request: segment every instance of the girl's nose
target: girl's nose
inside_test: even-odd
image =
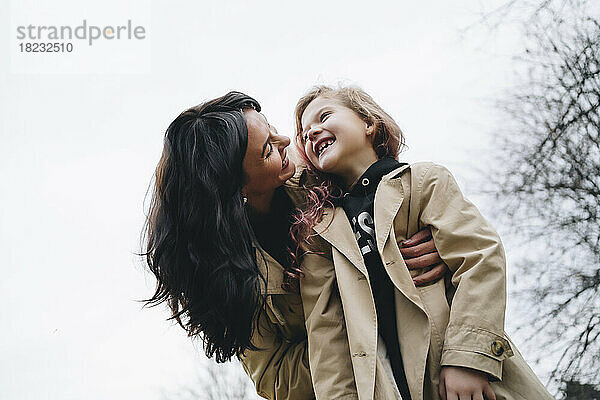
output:
[[[320,126],[316,126],[312,128],[311,128],[308,133],[308,138],[310,141],[314,141],[317,136],[322,132],[322,130]]]

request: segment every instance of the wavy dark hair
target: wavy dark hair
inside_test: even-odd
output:
[[[246,212],[241,191],[244,180],[242,165],[248,142],[248,132],[243,110],[251,108],[260,111],[260,105],[256,100],[240,92],[230,92],[223,96],[184,111],[170,124],[165,133],[163,151],[156,170],[152,198],[144,232],[147,241],[144,255],[147,264],[157,281],[156,292],[145,303],[150,306],[167,302],[173,318],[186,330],[189,336],[201,337],[207,357],[215,356],[217,362],[224,362],[243,354],[246,349],[256,350],[251,340],[258,314],[263,305],[260,286],[266,283],[259,269],[252,243],[255,238]]]

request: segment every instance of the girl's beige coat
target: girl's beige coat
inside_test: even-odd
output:
[[[399,340],[412,400],[439,399],[438,386],[441,366],[459,366],[472,368],[489,374],[497,399],[541,400],[552,398],[525,362],[504,331],[506,285],[504,249],[498,235],[473,204],[464,198],[451,174],[443,167],[430,163],[418,163],[402,167],[384,176],[376,191],[374,209],[376,244],[385,267],[396,288],[396,314]],[[349,222],[342,208],[326,209],[324,219],[314,229],[330,246],[322,246],[322,253],[306,255],[303,267],[306,274],[301,286],[308,337],[308,353],[313,384],[317,399],[350,398],[357,395],[362,400],[375,398],[396,399],[397,393],[385,379],[392,379],[388,373],[381,373],[377,356],[377,320],[368,273]],[[452,273],[445,279],[427,287],[416,288],[399,250],[400,243],[425,226],[430,226],[436,247]],[[338,329],[343,314],[349,350],[344,350],[338,333],[332,343],[331,330]],[[356,387],[350,383],[353,376]],[[422,271],[412,271],[413,276]]]

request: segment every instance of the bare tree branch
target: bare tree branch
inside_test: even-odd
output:
[[[218,364],[210,360],[205,360],[196,382],[188,386],[183,387],[176,391],[163,393],[163,400],[255,400],[260,398],[255,392],[250,379],[243,371],[241,365],[237,362]]]
[[[596,387],[600,384],[600,289],[600,26],[599,16],[588,13],[585,0],[566,0],[524,1],[514,0],[504,4],[513,7],[527,3],[532,11],[528,18],[527,50],[518,61],[525,68],[520,83],[499,105],[505,121],[498,133],[498,167],[489,173],[486,193],[493,193],[498,208],[496,214],[519,237],[526,241],[533,257],[519,264],[520,286],[516,296],[530,306],[529,323],[520,329],[530,334],[531,342],[546,353],[551,352],[558,358],[550,378],[572,388],[581,381]]]

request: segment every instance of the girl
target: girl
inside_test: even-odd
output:
[[[552,399],[504,332],[505,290],[505,257],[500,239],[475,206],[463,197],[454,179],[446,168],[431,163],[401,164],[396,159],[404,138],[396,123],[362,90],[352,87],[333,88],[321,86],[314,88],[299,100],[296,109],[296,144],[308,168],[299,184],[312,192],[305,206],[304,216],[295,225],[300,242],[312,250],[305,258],[303,269],[307,277],[302,283],[302,301],[310,301],[316,291],[317,278],[327,266],[315,235],[329,243],[342,304],[329,306],[342,307],[358,394],[361,399],[372,399],[374,393],[378,339],[385,344],[392,369],[389,376],[396,384],[404,400],[441,399]],[[439,253],[452,272],[448,279],[422,288],[415,287],[411,278],[421,272],[408,270],[400,254],[403,240],[425,226],[430,227]],[[341,356],[321,342],[314,330],[322,330],[324,322],[316,315],[307,319],[309,358],[314,381],[319,379],[320,363]]]
[[[148,302],[152,304],[168,303],[173,318],[192,336],[201,338],[207,356],[221,363],[237,356],[255,383],[258,394],[268,399],[311,400],[314,396],[308,364],[305,323],[302,302],[294,287],[296,274],[288,257],[290,216],[294,208],[283,186],[295,173],[295,166],[288,156],[289,138],[279,135],[260,112],[258,101],[242,93],[230,92],[224,96],[184,111],[169,126],[165,134],[162,156],[158,164],[147,228],[146,262],[157,281],[156,292]],[[335,390],[332,398],[356,397],[353,375],[333,374],[326,378]],[[336,353],[348,352],[346,334],[339,323],[321,336]],[[421,234],[415,249],[427,258],[414,262],[416,267],[439,263],[433,243]],[[349,360],[339,359],[334,369],[345,371],[351,368]],[[434,269],[422,283],[426,283],[447,267],[443,266]]]

